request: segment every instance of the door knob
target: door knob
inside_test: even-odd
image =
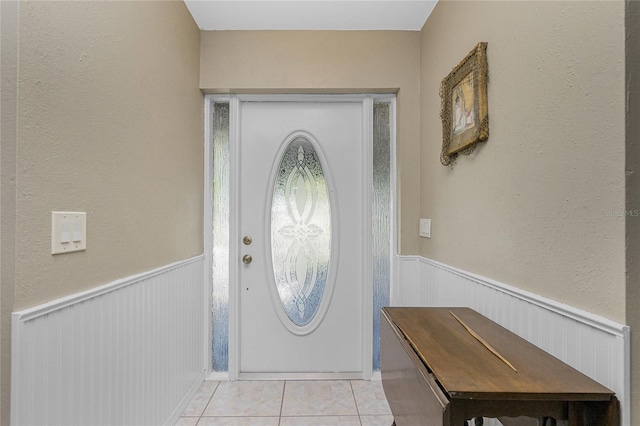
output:
[[[249,236],[245,236],[243,239],[243,243],[246,245],[250,245],[252,242],[252,238]]]
[[[247,254],[242,257],[243,264],[250,264],[252,261],[252,256]]]

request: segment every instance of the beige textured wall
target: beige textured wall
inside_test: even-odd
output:
[[[203,175],[203,98],[198,86],[200,32],[182,1],[124,2],[4,1],[0,4],[2,24],[2,72],[1,231],[2,301],[0,305],[1,351],[1,424],[9,424],[10,368],[10,312],[29,307],[202,253]],[[50,212],[54,210],[87,211],[87,251],[56,256],[50,254]]]
[[[423,27],[421,49],[421,217],[433,218],[432,239],[420,241],[420,254],[624,323],[625,319],[625,219],[618,216],[625,208],[625,187],[624,2],[529,2],[441,1]],[[453,168],[440,165],[441,136],[439,83],[479,41],[488,41],[490,134],[488,142],[470,156],[460,156]]]
[[[122,2],[26,2],[20,4],[18,98],[17,217],[17,276],[15,310],[25,308],[202,253],[203,177],[203,97],[199,89],[199,30],[182,1]],[[52,210],[87,211],[87,251],[53,256],[50,252],[50,214]]]
[[[397,145],[401,228],[400,233],[401,253],[416,254],[418,247],[417,233],[419,182],[419,110],[419,80],[420,32],[384,31],[217,31],[201,33],[201,72],[200,87],[207,92],[321,92],[326,93],[361,92],[397,92]]]

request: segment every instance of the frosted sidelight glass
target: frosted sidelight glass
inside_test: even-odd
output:
[[[380,309],[390,303],[391,245],[392,214],[391,191],[391,104],[387,102],[374,102],[373,121],[373,173],[372,230],[373,276],[374,280],[373,287],[374,316],[373,365],[374,370],[380,370]]]
[[[212,306],[212,327],[213,331],[212,344],[212,366],[214,371],[228,371],[228,361],[229,297],[229,208],[230,204],[229,181],[230,174],[229,167],[229,103],[215,103],[213,107],[213,156],[212,160],[213,190],[213,208],[212,215],[213,221],[212,232],[213,248],[212,271],[213,283]]]
[[[331,209],[325,173],[313,144],[307,138],[299,136],[293,139],[283,152],[275,178],[271,209],[271,246],[273,271],[278,295],[285,313],[294,325],[301,327],[307,325],[315,316],[324,296],[330,264],[331,238]]]

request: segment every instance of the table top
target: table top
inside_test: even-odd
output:
[[[481,399],[589,401],[609,401],[615,393],[607,388],[530,343],[473,310],[469,308],[414,308],[396,307],[383,309],[383,313],[402,333],[450,398]],[[470,329],[498,353],[503,359],[496,355],[464,326]]]

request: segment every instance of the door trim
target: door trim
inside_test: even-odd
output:
[[[358,378],[369,380],[372,375],[373,341],[373,288],[372,255],[371,251],[373,159],[373,100],[389,100],[392,104],[391,159],[391,196],[392,204],[391,257],[397,253],[396,160],[395,94],[324,95],[310,94],[288,94],[282,95],[248,94],[232,95],[206,95],[204,108],[205,112],[204,171],[204,223],[205,275],[204,292],[206,347],[204,355],[205,366],[210,378],[218,380],[235,380],[244,378],[239,373],[239,268],[240,244],[238,196],[239,168],[240,163],[238,146],[240,131],[239,113],[241,102],[357,102],[363,104],[362,131],[366,166],[363,172],[363,192],[366,217],[362,224],[363,230],[363,250],[365,254],[363,263],[362,314],[362,373]],[[228,372],[213,372],[211,363],[213,330],[212,329],[212,241],[211,237],[212,223],[212,169],[211,113],[213,102],[229,102],[230,193],[229,266],[229,297]],[[303,378],[335,378],[332,374],[320,376],[306,373]],[[395,280],[395,274],[392,269],[390,288]],[[279,378],[275,375],[265,376],[261,379]]]

